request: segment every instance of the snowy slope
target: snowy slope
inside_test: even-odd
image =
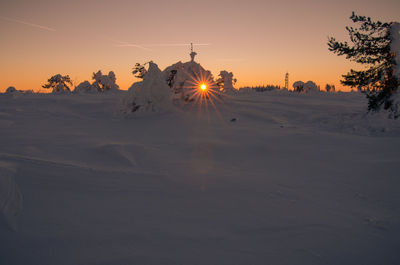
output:
[[[14,214],[12,222],[3,216],[9,215],[1,208],[0,227],[0,264],[9,265],[42,264],[122,264],[364,264],[400,264],[400,221],[399,165],[400,159],[400,122],[365,115],[366,102],[362,95],[341,93],[336,94],[320,93],[305,95],[279,92],[257,93],[226,98],[224,103],[217,103],[217,111],[201,112],[189,105],[167,113],[144,116],[124,116],[117,111],[122,94],[60,95],[0,95],[0,175],[0,190],[12,191],[9,196],[0,195],[0,199],[7,197]]]

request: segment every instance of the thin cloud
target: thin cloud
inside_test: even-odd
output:
[[[116,43],[118,43],[113,46],[118,47],[133,47],[138,48],[143,50],[152,51],[152,50],[141,45],[133,44],[129,43],[116,40],[111,40]]]
[[[31,23],[24,21],[11,18],[2,16],[0,16],[0,18],[4,20],[21,24],[26,25],[28,26],[37,28],[48,31],[56,31],[56,29],[45,26],[32,23]]]

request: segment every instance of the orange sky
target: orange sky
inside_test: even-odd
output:
[[[120,89],[127,89],[135,80],[130,70],[137,61],[142,63],[152,60],[162,69],[180,60],[189,61],[189,47],[174,45],[194,42],[208,45],[194,47],[198,54],[196,60],[216,76],[220,70],[232,71],[238,80],[237,86],[272,84],[283,86],[286,71],[290,72],[290,82],[312,80],[322,87],[327,83],[339,84],[340,77],[353,66],[342,57],[338,57],[328,51],[326,43],[329,35],[342,39],[346,38],[345,26],[350,24],[349,16],[353,10],[359,14],[386,21],[400,21],[400,0],[369,1],[365,0],[330,1],[318,0],[299,1],[237,0],[204,1],[158,0],[139,1],[131,0],[72,0],[68,1],[46,0],[0,0],[0,32],[2,37],[0,44],[0,92],[12,85],[21,90],[30,89],[39,90],[49,77],[58,73],[70,76],[76,84],[85,80],[90,80],[92,72],[102,70],[105,74],[112,69],[116,74]],[[145,47],[122,47],[122,42]]]

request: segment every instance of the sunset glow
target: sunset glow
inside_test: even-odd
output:
[[[126,91],[136,80],[129,70],[137,63],[154,60],[162,70],[176,61],[189,61],[190,43],[194,42],[198,61],[216,76],[222,70],[233,72],[238,81],[236,87],[264,85],[270,84],[283,86],[286,71],[290,73],[290,89],[293,82],[311,80],[323,88],[327,83],[336,85],[337,89],[349,90],[340,84],[341,75],[357,66],[329,52],[327,46],[327,36],[333,36],[344,40],[348,37],[345,29],[352,11],[384,21],[399,20],[400,1],[384,0],[370,0],[331,1],[323,0],[291,1],[263,1],[259,0],[239,1],[182,1],[178,0],[130,1],[118,0],[114,1],[98,0],[94,6],[92,1],[41,1],[22,0],[18,1],[1,1],[0,6],[0,32],[3,37],[0,52],[0,92],[11,86],[25,90],[44,91],[41,87],[53,74],[69,75],[76,86],[86,80],[91,81],[92,73],[101,70],[105,72],[114,71],[120,88]],[[202,19],[193,19],[193,10],[202,15]],[[68,19],[60,19],[59,10],[68,15]]]

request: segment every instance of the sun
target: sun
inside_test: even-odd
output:
[[[192,71],[186,71],[185,73],[188,77],[187,81],[188,85],[185,86],[186,90],[186,95],[185,102],[188,103],[193,102],[192,107],[197,106],[200,112],[204,111],[208,113],[208,108],[211,107],[218,113],[216,102],[223,103],[222,98],[219,87],[213,79],[211,72],[203,70],[204,69],[200,68]]]

